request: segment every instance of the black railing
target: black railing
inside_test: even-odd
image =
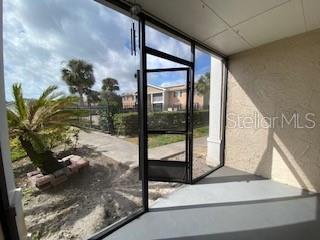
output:
[[[114,120],[115,115],[123,113],[138,113],[138,105],[129,105],[117,106],[100,105],[96,106],[75,106],[68,109],[78,110],[83,112],[76,118],[80,127],[111,133],[115,132]],[[182,105],[176,106],[178,105],[167,106],[166,109],[162,108],[160,109],[156,109],[148,104],[147,111],[148,113],[155,112],[184,112],[187,110]],[[205,110],[200,105],[194,107],[194,110]]]

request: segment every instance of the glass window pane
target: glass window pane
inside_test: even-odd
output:
[[[164,31],[160,31],[155,27],[148,24],[150,26],[146,26],[146,46],[153,48],[180,58],[185,59],[190,61],[191,59],[191,49],[190,44],[182,40],[180,40],[176,37],[169,34]]]
[[[161,58],[151,55],[148,54],[147,57],[147,69],[155,69],[172,68],[177,68],[186,67],[185,65],[174,62]]]
[[[32,239],[86,239],[96,232],[141,209],[142,205],[142,189],[138,171],[137,80],[134,76],[139,66],[139,56],[130,56],[130,30],[132,19],[94,1],[88,0],[68,0],[16,1],[4,0],[4,65],[7,107],[13,111],[9,118],[11,155],[17,188],[21,186],[23,193],[23,205],[26,225]],[[19,115],[15,110],[15,99],[12,93],[13,86],[24,95],[16,95],[26,106]],[[56,91],[53,87],[43,94],[47,87],[57,85]],[[23,126],[18,123],[23,121],[29,123]],[[17,117],[20,121],[11,121]]]
[[[211,156],[208,155],[208,142],[210,125],[209,116],[211,107],[214,107],[214,101],[209,104],[211,91],[210,90],[210,85],[215,79],[211,72],[211,68],[212,60],[213,56],[209,54],[209,53],[198,48],[196,48],[195,55],[196,53],[195,68],[195,82],[194,97],[193,126],[193,178],[198,177],[208,172],[218,166],[213,165],[211,160]]]
[[[175,72],[167,72],[147,73],[147,80],[148,88],[147,86],[148,114],[148,129],[151,130],[167,129],[168,130],[186,130],[186,116],[187,96],[186,87],[186,80],[187,76],[186,71],[179,71]]]

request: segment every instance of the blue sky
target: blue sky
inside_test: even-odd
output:
[[[13,83],[22,83],[25,98],[33,98],[39,96],[42,91],[50,85],[57,85],[60,90],[68,94],[68,89],[66,85],[61,79],[61,70],[68,60],[74,58],[85,60],[93,65],[96,82],[93,88],[97,90],[101,89],[101,80],[106,77],[112,77],[118,79],[120,86],[120,93],[136,91],[137,85],[134,74],[139,67],[139,56],[134,57],[130,55],[130,28],[132,23],[131,19],[94,1],[88,0],[34,0],[30,1],[14,0],[4,0],[4,64],[6,99],[11,101],[11,87]],[[189,46],[151,28],[147,28],[147,45],[186,59],[190,59],[190,54]],[[149,79],[150,83],[165,86],[184,83],[185,78],[184,73],[154,74]],[[197,51],[196,56],[196,78],[210,69],[210,58],[208,54]],[[148,67],[152,68],[175,67],[173,63],[149,56],[148,61]]]

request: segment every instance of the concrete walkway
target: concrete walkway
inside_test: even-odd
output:
[[[112,159],[121,163],[126,164],[132,167],[138,166],[138,145],[134,144],[112,135],[96,131],[92,131],[88,132],[81,131],[79,135],[79,143],[83,145],[87,145],[94,148],[95,150]]]
[[[108,134],[96,131],[92,131],[88,132],[81,131],[79,134],[79,143],[83,145],[87,145],[93,148],[104,155],[124,164],[126,164],[133,168],[138,166],[138,161],[139,157],[138,150],[138,145],[127,141],[118,137]],[[179,154],[185,152],[185,141],[180,141],[182,142],[178,142],[157,147],[149,149],[148,154],[150,159],[164,159],[174,155]],[[203,137],[194,139],[194,145],[206,145],[206,137]]]
[[[320,240],[320,198],[318,194],[308,192],[237,170],[223,167],[207,177],[195,185],[185,185],[165,198],[157,200],[149,212],[136,219],[105,238],[107,240],[192,240],[271,240],[282,240],[286,239],[293,240],[299,240],[303,239],[314,240]]]
[[[149,159],[154,159],[159,160],[168,158],[177,154],[184,153],[186,149],[185,142],[186,141],[180,141],[182,142],[178,142],[161,146],[154,148],[149,149],[148,155]],[[194,139],[194,146],[201,145],[206,145],[207,144],[206,137],[200,137],[202,138],[198,138]]]

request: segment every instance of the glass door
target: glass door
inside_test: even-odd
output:
[[[192,127],[191,123],[192,103],[192,81],[194,64],[191,60],[192,50],[190,43],[185,42],[161,31],[147,22],[147,25],[142,24],[141,45],[141,61],[140,65],[141,69],[141,86],[139,94],[142,99],[143,105],[141,110],[145,123],[143,131],[145,135],[140,138],[144,141],[145,150],[140,152],[145,152],[144,161],[140,161],[141,173],[143,165],[145,168],[144,177],[149,180],[155,181],[191,183],[192,177],[191,149],[192,145]],[[165,45],[176,46],[166,48]]]
[[[190,182],[190,170],[191,168],[189,154],[189,146],[190,142],[189,135],[189,129],[190,84],[190,73],[189,68],[184,67],[180,68],[173,68],[151,69],[147,70],[147,118],[148,158],[148,180],[161,181]],[[165,84],[160,85],[161,79],[170,79],[175,78],[175,76],[183,78],[178,85],[175,81],[169,81]]]

